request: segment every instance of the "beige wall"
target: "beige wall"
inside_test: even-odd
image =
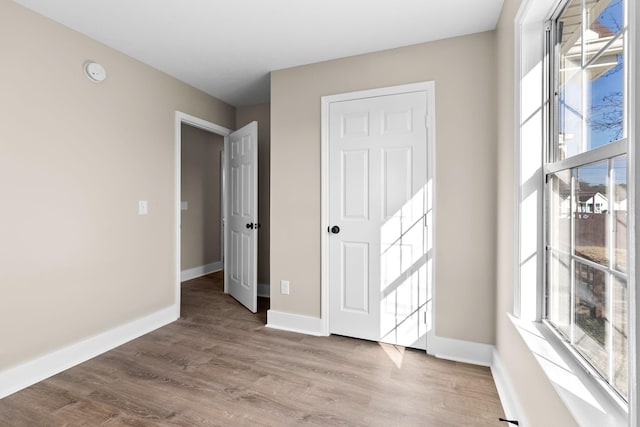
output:
[[[270,277],[270,172],[270,103],[249,106],[237,107],[236,112],[236,130],[253,121],[258,121],[258,221],[261,225],[258,235],[258,268],[257,279],[258,283],[268,285]]]
[[[188,269],[222,261],[221,238],[221,211],[222,207],[221,192],[221,154],[224,144],[224,137],[183,123],[181,129],[181,200],[188,202],[188,210],[181,210],[181,270]]]
[[[531,353],[506,315],[513,310],[514,260],[514,178],[515,174],[514,153],[514,19],[521,0],[505,0],[504,6],[497,30],[497,50],[498,106],[497,115],[498,137],[497,216],[497,289],[496,312],[496,343],[498,353],[514,389],[515,397],[522,406],[521,423],[530,426],[571,426],[576,424]]]
[[[290,295],[271,292],[271,310],[320,317],[320,312],[320,117],[320,97],[326,95],[424,81],[435,81],[436,127],[436,335],[483,343],[494,343],[495,301],[495,239],[496,101],[494,31],[272,72],[271,92],[271,284],[278,284],[282,278],[290,281]]]
[[[174,122],[176,109],[232,129],[235,125],[235,109],[172,78],[9,1],[0,1],[0,50],[3,59],[0,74],[0,188],[2,203],[0,214],[0,371],[174,304],[176,244],[174,236],[175,210]],[[103,63],[108,73],[106,81],[95,85],[84,76],[83,63],[90,59]],[[137,200],[149,200],[149,215],[137,216]]]

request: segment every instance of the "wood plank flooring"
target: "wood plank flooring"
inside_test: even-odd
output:
[[[502,426],[498,419],[503,413],[489,369],[430,357],[423,352],[338,336],[315,337],[264,328],[268,300],[259,301],[259,314],[251,314],[223,292],[221,274],[214,274],[182,284],[182,316],[178,321],[12,395],[0,400],[0,426],[298,426]]]

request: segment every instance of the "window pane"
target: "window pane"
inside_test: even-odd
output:
[[[550,227],[549,246],[566,253],[570,253],[571,249],[571,170],[565,170],[551,176],[549,180],[550,203],[550,207],[549,211],[550,215]]]
[[[613,196],[612,217],[613,243],[614,247],[612,252],[613,256],[613,268],[626,274],[627,270],[627,208],[628,203],[627,186],[627,155],[612,159],[612,164]]]
[[[623,93],[624,85],[623,36],[616,39],[604,52],[588,65],[586,72],[586,79],[587,125],[587,150],[599,147],[618,140],[624,137],[624,102]]]
[[[623,0],[604,0],[592,1],[587,1],[587,21],[589,24],[585,36],[585,55],[584,62],[585,64],[593,57],[599,54],[608,43],[621,33],[624,27],[623,4]]]
[[[586,151],[586,146],[583,136],[584,113],[583,112],[583,88],[582,72],[572,75],[572,78],[562,83],[559,89],[559,119],[558,152],[556,155],[556,160],[561,160]]]
[[[574,345],[585,357],[603,376],[608,377],[607,338],[608,324],[606,306],[606,296],[607,292],[605,274],[602,270],[575,261],[575,296]]]
[[[604,266],[608,266],[607,239],[607,219],[608,203],[607,190],[608,160],[583,166],[574,170],[575,184],[574,232],[575,244],[575,254],[581,257]]]
[[[625,21],[623,0],[588,0],[584,3],[586,10],[586,22],[582,21],[581,7],[583,2],[579,0],[572,0],[563,11],[558,20],[559,42],[558,46],[559,74],[557,82],[558,98],[558,127],[557,146],[552,155],[552,159],[558,161],[594,149],[625,137],[624,84],[624,31]]]
[[[626,398],[628,397],[628,362],[627,358],[628,350],[627,344],[628,328],[627,307],[628,301],[627,284],[624,280],[616,278],[613,282],[612,312],[613,328],[612,337],[613,343],[613,383],[617,390]]]
[[[582,0],[571,0],[564,9],[557,23],[559,44],[558,49],[559,68],[558,85],[558,106],[559,112],[557,150],[552,155],[555,160],[561,160],[581,152],[584,116],[583,111],[582,54]]]
[[[560,77],[565,81],[570,80],[573,75],[580,71],[582,63],[582,43],[581,41],[582,21],[581,0],[571,0],[563,11],[558,20],[560,64]]]
[[[571,305],[571,269],[569,256],[549,251],[548,268],[548,281],[549,285],[548,294],[547,318],[552,323],[564,334],[567,339],[570,335]]]

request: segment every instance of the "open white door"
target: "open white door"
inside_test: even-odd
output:
[[[257,215],[257,123],[255,121],[230,134],[225,156],[226,169],[228,172],[225,184],[227,196],[224,239],[225,239],[224,277],[227,292],[255,314],[257,310],[257,233],[259,225]]]

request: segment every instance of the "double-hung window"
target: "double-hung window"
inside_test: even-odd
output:
[[[628,217],[629,195],[628,186],[628,94],[626,58],[627,44],[627,0],[569,0],[561,6],[549,25],[549,120],[544,169],[545,181],[545,198],[546,280],[543,317],[587,367],[598,375],[624,400],[628,400],[629,296]]]

